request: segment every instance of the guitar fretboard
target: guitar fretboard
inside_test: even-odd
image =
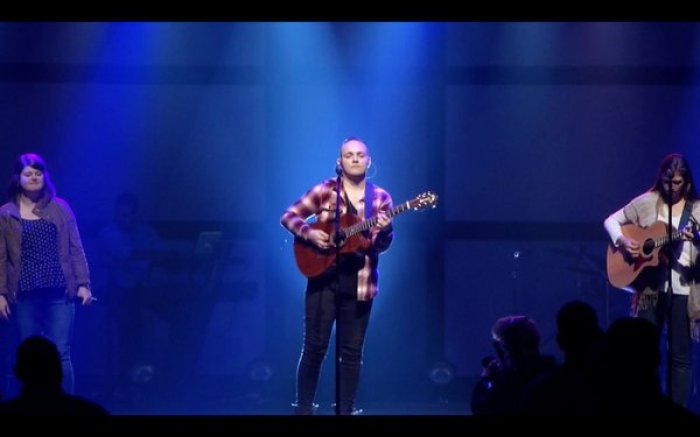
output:
[[[669,236],[665,236],[655,240],[654,248],[655,246],[655,248],[663,246],[669,242]],[[671,234],[671,242],[674,242],[682,238],[682,233],[677,231]]]
[[[364,231],[376,225],[379,217],[374,217],[358,223],[342,230],[342,231],[346,238],[349,238],[356,234]],[[410,203],[411,202],[407,201],[388,211],[387,214],[390,218],[398,215],[410,209]]]

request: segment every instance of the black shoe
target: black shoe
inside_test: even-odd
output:
[[[353,407],[350,411],[346,410],[340,412],[340,415],[350,415],[354,416],[363,414],[363,409],[358,409]],[[331,407],[332,410],[335,414],[335,410],[336,404],[332,402]]]
[[[312,415],[316,412],[320,405],[312,403],[310,406],[306,405],[301,405],[297,403],[293,403],[291,404],[294,409],[294,415]]]

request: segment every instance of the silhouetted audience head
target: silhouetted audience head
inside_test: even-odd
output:
[[[14,368],[14,372],[18,379],[25,385],[46,386],[60,386],[63,376],[60,356],[57,348],[55,344],[49,340],[40,336],[32,336],[23,341],[19,346],[17,350],[16,361]]]
[[[595,309],[587,303],[582,301],[571,301],[562,306],[557,315],[557,343],[561,350],[566,354],[591,354],[591,348],[600,343],[604,335],[599,323]]]
[[[640,318],[625,317],[617,320],[610,326],[605,336],[607,344],[606,350],[607,366],[617,376],[625,375],[630,379],[642,378],[656,380],[661,358],[659,348],[659,335],[656,327],[650,321]]]
[[[506,363],[516,361],[524,357],[539,355],[540,340],[541,338],[540,333],[534,321],[527,316],[517,315],[503,317],[497,320],[492,329],[492,336],[496,350],[501,360]]]
[[[22,341],[17,349],[14,370],[15,374],[22,384],[22,389],[19,395],[9,400],[0,403],[0,416],[106,416],[110,413],[97,403],[84,398],[66,393],[61,387],[63,376],[60,355],[56,346],[51,340],[40,336],[32,336]]]
[[[662,393],[659,372],[661,357],[659,346],[659,334],[656,326],[646,319],[626,317],[615,321],[609,328],[605,336],[606,341],[603,384],[601,394],[602,407],[605,414],[624,415],[636,415],[651,420],[665,416],[672,416],[685,419],[697,424],[697,417]]]
[[[492,335],[494,346],[499,357],[498,361],[487,357],[482,361],[483,371],[481,377],[472,390],[471,406],[473,415],[501,415],[518,414],[522,408],[521,404],[527,387],[536,379],[545,373],[551,371],[555,365],[554,357],[540,355],[540,333],[534,321],[526,316],[516,315],[499,318],[492,328]]]

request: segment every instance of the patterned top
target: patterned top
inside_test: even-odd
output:
[[[281,218],[281,224],[296,237],[305,239],[311,229],[306,220],[315,216],[319,222],[331,222],[335,213],[335,203],[337,196],[335,190],[336,180],[331,178],[315,186],[308,191],[285,211]],[[393,239],[392,227],[390,226],[386,229],[381,231],[376,227],[371,228],[370,235],[373,249],[364,254],[364,265],[358,272],[357,299],[361,301],[372,300],[378,292],[378,254],[387,250]],[[372,209],[375,216],[380,211],[390,211],[392,207],[392,200],[387,191],[375,185]],[[341,184],[341,203],[340,208],[341,214],[346,214],[348,210],[345,202],[346,194]],[[364,217],[364,198],[359,205],[356,205],[358,217]]]
[[[32,220],[21,219],[22,228],[20,288],[22,292],[43,288],[66,288],[66,282],[63,271],[59,262],[57,234],[57,226],[44,219]]]

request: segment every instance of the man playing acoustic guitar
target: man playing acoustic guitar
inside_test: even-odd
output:
[[[690,168],[686,158],[679,154],[670,154],[661,162],[655,184],[648,191],[635,198],[604,221],[604,225],[613,243],[608,250],[608,275],[611,283],[618,287],[626,286],[634,290],[632,305],[632,314],[651,321],[661,330],[669,315],[668,302],[672,302],[670,314],[671,334],[671,394],[673,401],[687,407],[692,381],[692,339],[698,340],[700,321],[700,273],[698,262],[700,236],[695,225],[700,218],[700,204]],[[674,299],[668,299],[667,245],[669,240],[667,228],[669,199],[671,204],[672,225],[677,231],[671,236],[672,262],[671,282]]]
[[[371,159],[366,145],[362,140],[352,137],[342,143],[336,169],[341,177],[340,204],[341,224],[373,218],[377,224],[360,234],[355,235],[347,245],[356,250],[348,253],[342,252],[337,263],[333,263],[319,275],[308,278],[306,290],[303,347],[297,371],[295,414],[313,414],[314,400],[322,363],[325,357],[333,324],[337,318],[340,341],[340,374],[339,413],[346,415],[355,413],[354,402],[359,380],[364,341],[373,299],[378,291],[378,255],[389,248],[393,237],[391,221],[392,200],[388,192],[366,181],[366,171],[371,165]],[[335,252],[332,231],[336,208],[336,178],[331,178],[313,187],[284,212],[280,223],[298,239],[318,249],[320,260]],[[329,225],[321,228],[307,224],[306,219],[316,215],[317,224]],[[336,297],[340,300],[336,307]]]

